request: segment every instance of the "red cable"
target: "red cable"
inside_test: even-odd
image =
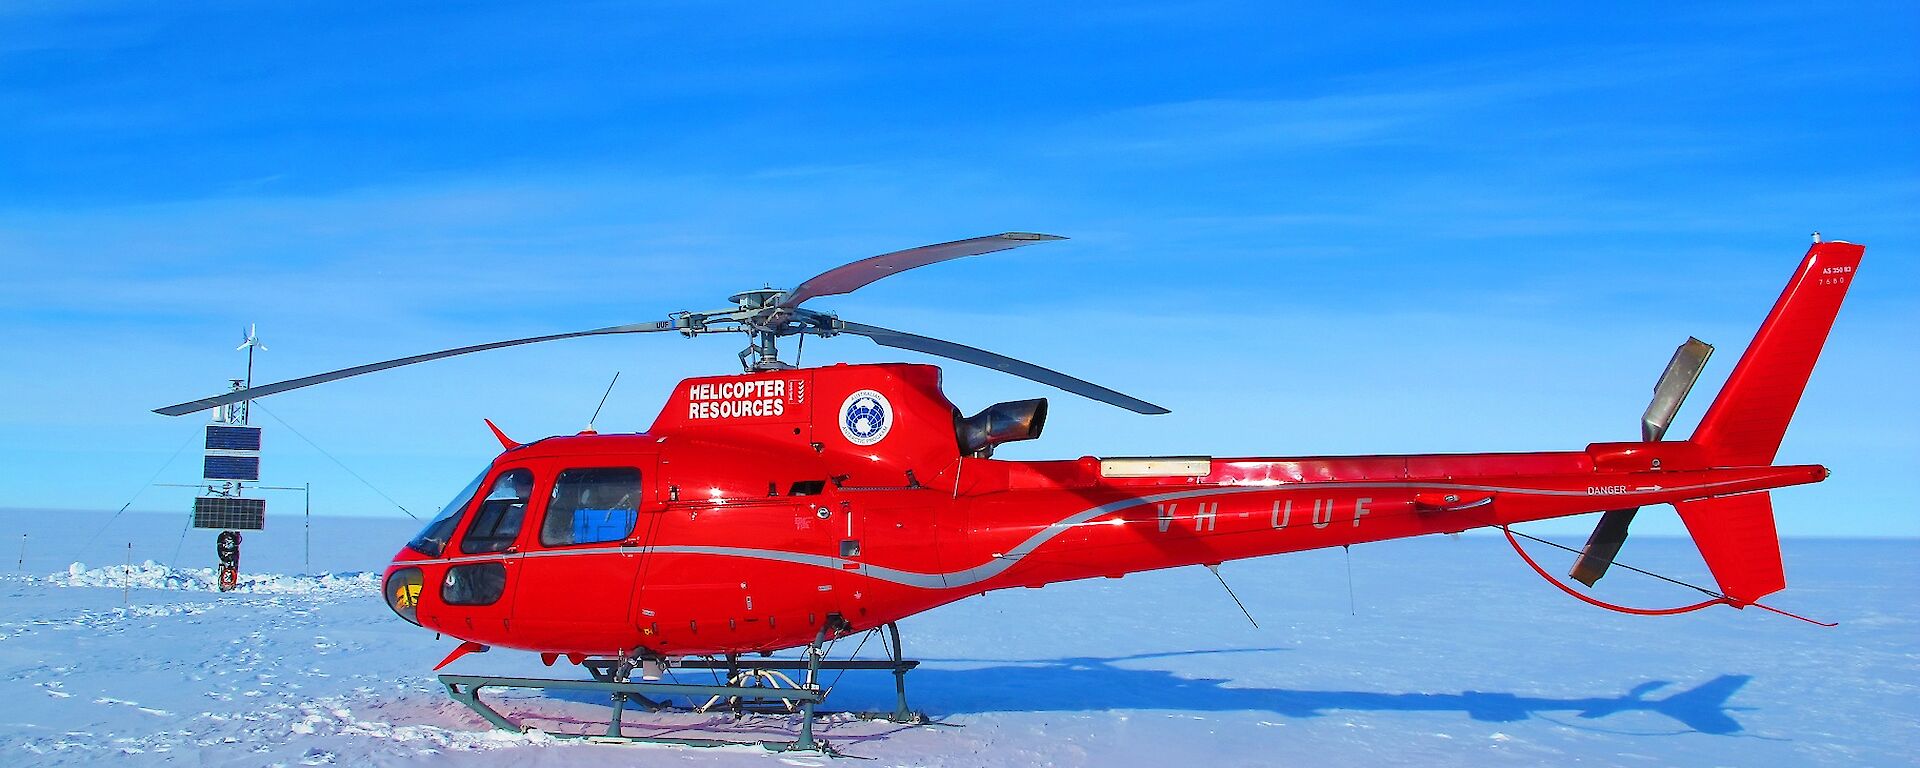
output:
[[[1501,525],[1503,532],[1516,552],[1537,574],[1564,592],[1587,603],[1606,609],[1628,614],[1652,616],[1682,614],[1721,604],[1729,605],[1738,608],[1744,607],[1732,599],[1723,596],[1692,605],[1663,609],[1641,609],[1617,605],[1598,600],[1571,588],[1546,572],[1525,551],[1507,525]],[[1747,605],[1815,625],[1829,628],[1838,626],[1837,622],[1832,623],[1820,621],[1755,602],[1750,601]]]
[[[1687,613],[1722,604],[1732,605],[1732,601],[1724,597],[1715,598],[1691,605],[1661,609],[1648,609],[1628,607],[1602,601],[1591,597],[1572,588],[1550,575],[1530,557],[1520,545],[1508,526],[1502,525],[1502,531],[1516,552],[1540,576],[1566,593],[1580,600],[1598,607],[1626,614],[1650,616],[1673,615]]]
[[[1825,622],[1813,619],[1755,602],[1749,605],[1784,616],[1802,621],[1819,626],[1831,628],[1839,626],[1837,622]]]

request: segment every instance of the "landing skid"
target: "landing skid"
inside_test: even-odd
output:
[[[638,743],[705,747],[758,745],[774,752],[800,751],[836,754],[825,741],[814,737],[816,721],[821,715],[836,714],[817,710],[832,688],[820,686],[820,673],[859,670],[890,670],[895,678],[897,701],[894,711],[886,713],[847,713],[859,718],[905,724],[927,723],[925,715],[908,708],[904,676],[921,662],[903,658],[897,626],[888,624],[873,631],[884,632],[890,660],[834,660],[824,658],[824,630],[806,649],[803,659],[742,659],[738,657],[685,659],[672,663],[671,669],[726,671],[727,684],[705,685],[631,680],[632,660],[594,659],[583,664],[594,680],[571,680],[443,674],[438,677],[453,699],[467,706],[498,729],[519,733],[528,730],[481,700],[479,691],[489,688],[588,691],[608,694],[614,708],[605,734],[547,734],[555,738],[584,740],[599,743]],[[799,714],[799,729],[794,741],[743,741],[709,738],[625,735],[623,717],[629,704],[636,704],[652,712],[690,712],[729,711],[737,717],[747,714]],[[673,698],[685,697],[691,706],[675,706]],[[790,673],[801,673],[798,682]]]

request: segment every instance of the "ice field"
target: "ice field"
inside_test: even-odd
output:
[[[1205,570],[1193,568],[987,594],[902,622],[908,654],[926,663],[908,676],[910,702],[937,722],[923,727],[841,720],[827,724],[822,735],[859,765],[998,766],[1423,766],[1914,765],[1920,757],[1920,540],[1788,540],[1785,547],[1790,587],[1772,603],[1841,625],[1831,630],[1760,612],[1723,609],[1664,619],[1621,616],[1579,604],[1537,579],[1496,536],[1421,538],[1353,548],[1349,567],[1339,549],[1225,564],[1221,570],[1261,625],[1254,629]],[[300,518],[284,514],[244,543],[241,592],[211,590],[212,532],[182,531],[184,516],[127,513],[89,542],[107,514],[0,510],[6,569],[0,591],[0,761],[8,765],[823,765],[827,759],[757,750],[590,745],[497,731],[443,694],[429,669],[456,644],[394,618],[378,599],[377,571],[415,527],[410,520],[314,517],[311,568],[304,563]],[[589,697],[510,698],[502,709],[549,732],[603,730],[609,708]],[[733,738],[787,738],[781,719],[632,715],[628,732],[714,733]],[[1695,579],[1707,578],[1688,541],[1644,536],[1628,542],[1621,561]],[[835,685],[829,709],[883,709],[892,703],[889,674],[850,672]],[[447,671],[585,677],[574,667],[543,668],[531,654],[500,651],[463,657]],[[1616,570],[1601,594],[1634,605],[1691,603],[1686,591]],[[1559,569],[1568,557],[1535,547],[1535,554]],[[853,635],[833,649],[842,658],[860,641]]]

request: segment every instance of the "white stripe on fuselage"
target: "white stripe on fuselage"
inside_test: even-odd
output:
[[[435,563],[453,564],[507,559],[607,555],[683,554],[746,558],[842,570],[851,564],[864,576],[907,586],[930,589],[962,587],[977,584],[1005,572],[1023,558],[1059,534],[1110,513],[1137,506],[1209,496],[1322,488],[1355,489],[1380,489],[1385,488],[1466,490],[1528,495],[1589,497],[1590,492],[1464,484],[1348,481],[1336,481],[1252,486],[1244,485],[1191,489],[1129,498],[1091,507],[1047,526],[1013,548],[980,565],[946,573],[922,573],[884,567],[838,557],[759,548],[698,545],[668,545],[621,547],[599,547],[465,556],[392,562],[393,567]],[[1705,490],[1753,480],[1749,478],[1688,486],[1662,487],[1661,493]],[[1624,500],[1628,496],[1649,494],[1634,493],[1607,498]]]

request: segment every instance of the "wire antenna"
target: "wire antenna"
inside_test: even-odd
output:
[[[591,432],[595,431],[595,423],[609,396],[620,375],[620,371],[616,371],[613,378],[587,424],[586,431]]]
[[[1259,629],[1259,625],[1251,614],[1224,579],[1219,570],[1218,564],[1204,565],[1216,578],[1236,605],[1243,613],[1255,629]]]
[[[272,412],[262,407],[263,412],[287,429],[375,493],[383,498],[412,519],[419,520],[417,516],[394,499],[319,445]]]
[[[1350,545],[1343,545],[1342,548],[1345,555],[1346,570],[1349,589],[1350,615],[1357,616],[1357,607],[1354,590],[1351,559]]]

